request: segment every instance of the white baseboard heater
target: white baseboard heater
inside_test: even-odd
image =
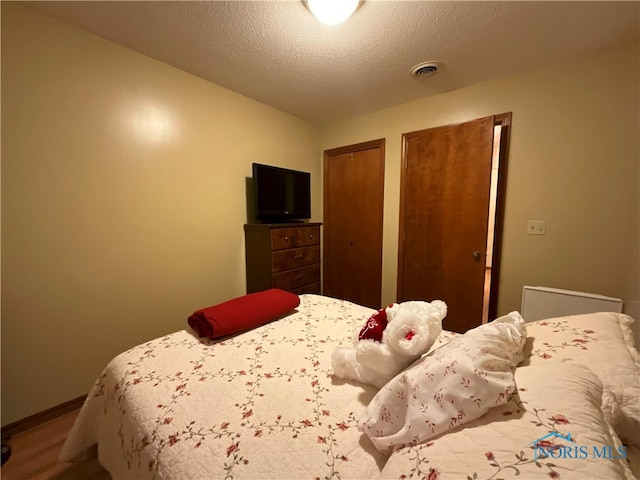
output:
[[[526,322],[556,317],[605,311],[622,313],[623,303],[621,299],[596,294],[536,286],[523,286],[521,313]]]

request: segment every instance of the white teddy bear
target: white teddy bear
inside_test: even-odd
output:
[[[353,336],[353,347],[336,347],[332,355],[332,364],[334,373],[337,377],[369,384],[380,388],[405,368],[429,350],[442,330],[442,322],[447,312],[447,305],[442,300],[435,300],[430,303],[425,301],[409,301],[398,304],[394,303],[372,315],[360,330],[355,330]]]

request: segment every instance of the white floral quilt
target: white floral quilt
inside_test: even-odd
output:
[[[528,367],[528,375],[515,373],[520,396],[514,394],[507,406],[423,445],[396,451],[390,456],[379,453],[357,427],[358,419],[377,391],[371,386],[347,383],[332,376],[330,357],[336,345],[349,345],[353,331],[374,311],[348,302],[315,295],[302,295],[300,307],[291,315],[235,337],[213,341],[197,339],[188,328],[132,348],[112,360],[92,388],[60,455],[62,462],[80,458],[97,446],[100,462],[114,479],[221,479],[225,478],[322,479],[424,478],[447,479],[512,478],[522,472],[518,478],[634,478],[623,460],[603,460],[586,463],[532,462],[529,442],[551,431],[576,434],[580,441],[617,445],[615,432],[609,431],[599,409],[599,394],[581,398],[573,389],[545,388],[555,366]],[[445,343],[457,334],[443,331],[433,349]],[[588,374],[585,386],[598,385]],[[546,369],[544,375],[535,373],[535,368]]]
[[[92,388],[62,451],[61,461],[70,461],[97,443],[99,460],[115,479],[330,478],[372,478],[378,475],[387,458],[365,442],[357,429],[357,419],[376,392],[374,387],[347,383],[333,378],[330,359],[335,346],[349,344],[354,329],[360,327],[373,310],[347,302],[314,295],[302,295],[300,305],[295,313],[270,324],[222,341],[200,340],[189,330],[180,331],[135,347],[112,360]],[[440,335],[437,345],[451,338],[451,334]]]

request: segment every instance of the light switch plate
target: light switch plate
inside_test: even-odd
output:
[[[532,235],[546,235],[546,220],[528,220],[527,225],[527,234]]]

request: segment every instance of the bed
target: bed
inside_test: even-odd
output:
[[[240,334],[215,340],[199,339],[190,328],[141,344],[115,357],[95,382],[64,445],[60,461],[76,461],[97,453],[100,462],[114,479],[219,479],[246,478],[373,479],[377,478],[476,479],[523,478],[634,479],[637,474],[640,421],[640,360],[628,325],[634,320],[624,314],[598,313],[528,323],[522,359],[513,373],[515,388],[507,392],[503,402],[478,418],[464,414],[445,431],[425,441],[398,446],[390,451],[377,449],[363,430],[361,418],[371,405],[399,392],[386,386],[379,390],[371,386],[341,380],[332,375],[330,357],[336,346],[350,344],[352,332],[374,311],[346,301],[315,295],[301,295],[299,308],[283,318]],[[406,371],[415,371],[429,356],[442,351],[455,356],[464,336],[444,330],[428,354]]]

